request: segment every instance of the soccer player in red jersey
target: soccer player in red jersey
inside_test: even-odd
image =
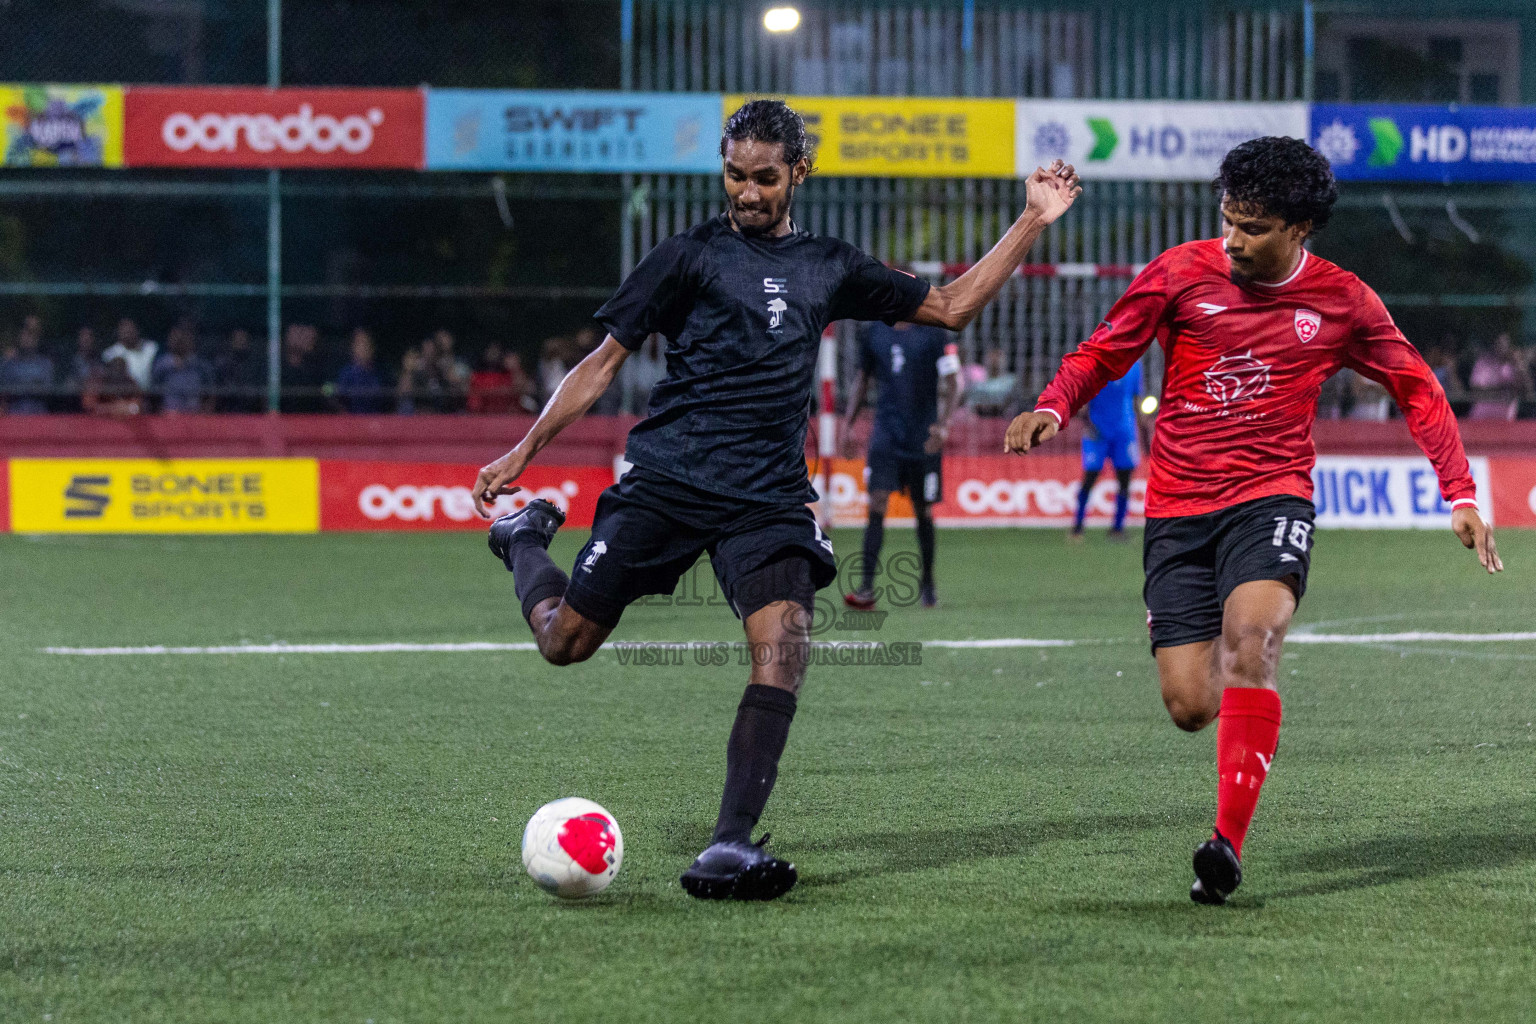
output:
[[[1155,426],[1147,499],[1144,597],[1165,707],[1179,728],[1197,732],[1219,717],[1216,831],[1195,850],[1192,900],[1221,905],[1240,882],[1243,843],[1277,744],[1282,711],[1276,680],[1282,642],[1306,585],[1314,520],[1311,472],[1316,457],[1311,432],[1322,382],[1345,366],[1385,385],[1402,410],[1415,440],[1434,465],[1455,533],[1489,573],[1503,570],[1491,531],[1479,515],[1472,476],[1447,397],[1425,361],[1400,332],[1377,295],[1354,275],[1308,252],[1304,241],[1327,222],[1338,191],[1328,162],[1302,140],[1274,137],[1249,140],[1227,154],[1214,185],[1222,192],[1223,237],[1172,247],[1145,268],[1086,342],[1067,357],[1036,405],[1009,425],[1005,449],[1022,454],[1047,440],[1108,381],[1122,376],[1157,337],[1167,353],[1161,412]]]

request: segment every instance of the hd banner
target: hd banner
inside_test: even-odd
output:
[[[1536,109],[1526,108],[1316,104],[1312,106],[1310,142],[1330,161],[1339,180],[1466,182],[1521,181],[1536,180]]]
[[[10,529],[18,533],[306,533],[318,530],[318,467],[313,459],[17,459],[9,461]]]
[[[804,117],[816,152],[817,173],[832,176],[907,177],[1013,177],[1015,173],[1014,136],[1014,100],[982,99],[877,97],[818,97],[786,96],[784,100]],[[751,96],[726,96],[721,113],[726,118]]]
[[[1306,138],[1308,123],[1306,103],[1246,103],[1059,100],[1018,100],[1016,104],[1016,170],[1020,177],[1058,158],[1074,164],[1084,180],[1210,181],[1224,156],[1237,144],[1257,137],[1277,135]]]
[[[719,94],[695,95],[575,91],[547,92],[453,89],[427,90],[426,127],[426,165],[429,170],[505,170],[594,172],[712,173],[719,170]]]
[[[4,114],[3,146],[0,150],[0,166],[43,168],[72,167],[122,167],[124,151],[124,93],[122,87],[106,85],[0,84],[0,109]]]

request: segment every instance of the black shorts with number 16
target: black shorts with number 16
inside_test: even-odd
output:
[[[1224,603],[1232,591],[1245,582],[1277,579],[1288,584],[1299,602],[1305,592],[1313,538],[1315,508],[1311,502],[1291,495],[1257,499],[1202,515],[1147,519],[1145,534],[1144,565],[1146,577],[1144,593],[1153,650],[1216,639],[1221,633]]]

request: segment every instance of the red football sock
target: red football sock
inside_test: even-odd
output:
[[[1281,701],[1276,691],[1263,688],[1232,687],[1224,689],[1218,725],[1217,748],[1219,779],[1216,830],[1230,841],[1239,856],[1276,748],[1282,715]]]

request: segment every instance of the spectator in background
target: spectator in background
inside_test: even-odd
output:
[[[1532,382],[1529,370],[1520,354],[1514,349],[1511,337],[1506,331],[1496,337],[1492,348],[1481,353],[1473,365],[1468,379],[1473,403],[1468,417],[1472,419],[1511,420],[1515,418],[1520,400],[1532,397]]]
[[[132,318],[123,317],[116,327],[115,343],[102,353],[103,362],[109,362],[114,359],[121,358],[127,371],[141,392],[150,389],[153,367],[160,347],[156,342],[142,338],[138,325]]]
[[[1454,404],[1465,400],[1466,392],[1461,380],[1455,356],[1457,346],[1454,336],[1447,334],[1439,346],[1431,347],[1425,354],[1426,360],[1446,394],[1448,400]]]
[[[212,394],[215,380],[213,368],[197,353],[195,331],[188,321],[180,321],[168,334],[165,352],[157,358],[152,373],[152,388],[159,399],[161,411],[168,414],[185,414],[211,412],[213,404]]]
[[[111,416],[135,416],[144,410],[143,393],[128,370],[126,358],[116,355],[94,368],[86,383],[82,396],[82,406],[85,412],[96,415]]]
[[[16,341],[15,348],[0,363],[0,410],[12,414],[41,414],[48,412],[48,402],[53,392],[54,376],[53,361],[41,352],[42,332],[41,320],[34,315],[26,318]]]
[[[280,408],[285,413],[316,413],[329,411],[323,392],[325,383],[324,376],[318,362],[318,330],[310,325],[290,324],[284,334]]]
[[[986,379],[979,383],[971,384],[965,392],[964,401],[979,416],[1003,416],[1014,399],[1017,386],[1017,377],[1006,371],[1006,355],[999,346],[988,350],[984,358]]]
[[[514,351],[508,351],[504,357],[503,364],[512,382],[512,390],[516,407],[513,411],[537,413],[540,408],[534,396],[534,388],[532,379],[524,367],[520,354]]]
[[[229,334],[224,351],[217,356],[214,366],[216,384],[218,391],[217,408],[220,412],[243,413],[258,413],[264,410],[264,398],[268,386],[265,353],[255,350],[250,332],[243,328],[235,328]]]
[[[568,340],[562,337],[552,337],[544,340],[541,346],[540,360],[538,366],[538,400],[541,406],[547,403],[574,364],[569,358],[571,346]]]
[[[93,328],[88,325],[82,325],[77,332],[73,350],[64,355],[58,368],[61,375],[60,389],[63,394],[60,407],[70,412],[83,412],[82,398],[87,382],[99,363],[98,342]]]
[[[378,414],[386,411],[387,403],[384,383],[375,365],[375,346],[371,332],[359,326],[352,333],[350,347],[351,360],[338,374],[334,388],[334,400],[341,410],[354,414]]]
[[[1341,373],[1349,373],[1348,384],[1353,401],[1349,414],[1349,420],[1383,422],[1390,419],[1394,403],[1383,385],[1352,370],[1346,370]]]
[[[471,375],[467,398],[467,408],[469,412],[482,415],[504,415],[517,410],[517,396],[512,375],[509,371],[506,358],[500,345],[493,342],[487,345],[482,354],[480,364]]]
[[[470,366],[455,354],[455,336],[445,328],[440,328],[433,333],[431,339],[437,352],[438,375],[444,386],[445,398],[442,411],[460,411],[468,394],[472,372]]]
[[[403,357],[401,373],[397,387],[398,402],[397,411],[402,414],[439,413],[446,411],[451,401],[448,386],[443,375],[440,354],[435,338],[428,337],[418,347],[408,350]]]

